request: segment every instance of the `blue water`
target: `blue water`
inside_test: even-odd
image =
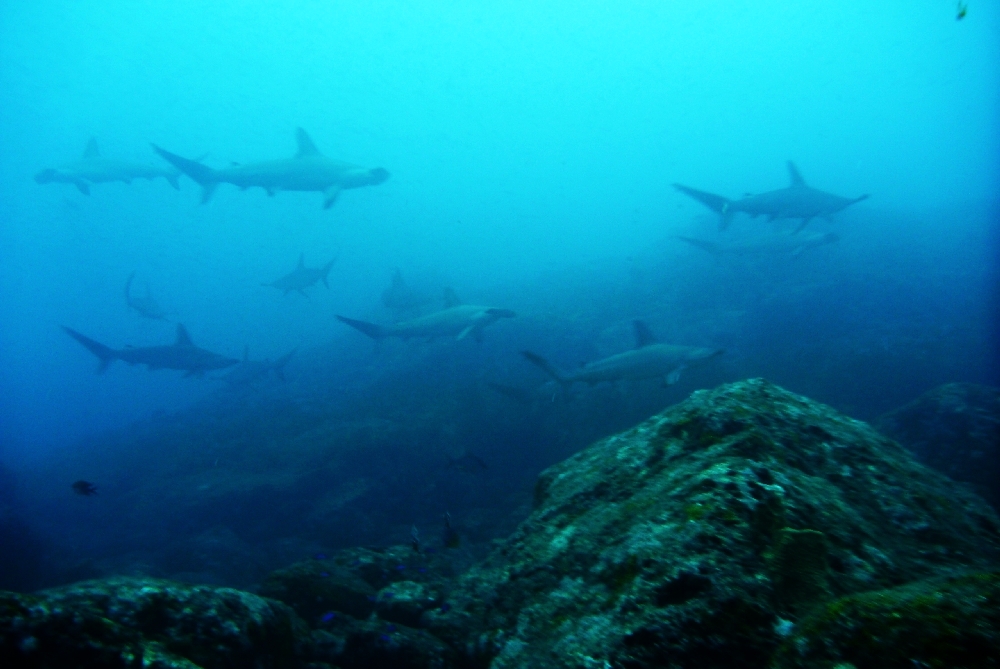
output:
[[[583,406],[604,408],[531,419],[512,430],[528,443],[561,433],[558,421],[590,419],[587,438],[622,428],[701,387],[761,375],[861,418],[871,418],[944,381],[1000,384],[997,350],[1000,141],[1000,7],[973,0],[963,21],[948,0],[816,3],[786,2],[477,3],[171,2],[7,0],[0,12],[0,464],[11,472],[25,513],[51,502],[37,522],[56,540],[68,524],[87,537],[97,532],[91,517],[60,517],[73,477],[44,490],[45,473],[142,421],[165,424],[203,405],[226,421],[227,389],[219,382],[117,363],[98,377],[93,356],[59,330],[64,324],[113,347],[170,343],[179,320],[200,347],[234,357],[273,358],[299,346],[284,390],[261,389],[330,407],[354,392],[468,402],[467,387],[495,380],[544,397],[546,377],[517,354],[530,347],[566,368],[631,347],[630,320],[641,317],[668,343],[726,348],[725,357],[671,387],[577,388]],[[77,159],[93,135],[105,156],[164,166],[150,142],[215,167],[292,156],[300,125],[329,157],[390,171],[386,184],[347,191],[326,211],[320,193],[266,193],[223,184],[203,206],[198,186],[184,176],[179,193],[162,180],[92,185],[89,197],[67,184],[37,184],[38,171]],[[847,197],[872,196],[827,220],[813,220],[804,233],[837,232],[841,241],[791,257],[717,259],[676,239],[678,234],[729,243],[791,228],[739,216],[723,235],[712,212],[670,187],[677,182],[732,198],[785,187],[790,158],[811,186]],[[334,319],[334,313],[386,324],[392,318],[379,299],[395,268],[433,299],[450,286],[466,301],[516,310],[518,317],[487,328],[483,341],[385,342],[379,347]],[[527,485],[539,468],[583,445],[579,434],[541,457],[513,457],[517,445],[455,439],[453,446],[510,458],[508,487]],[[314,286],[306,298],[260,286],[292,270],[301,251],[310,267],[336,257],[329,288]],[[123,285],[134,270],[137,294],[151,293],[170,313],[171,323],[143,319],[124,305]],[[147,481],[169,466],[169,445],[160,444]]]

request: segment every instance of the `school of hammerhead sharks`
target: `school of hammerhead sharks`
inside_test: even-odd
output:
[[[91,138],[81,159],[59,167],[44,169],[35,176],[36,183],[70,183],[85,195],[93,184],[163,177],[177,190],[181,174],[189,177],[202,187],[201,203],[208,203],[219,184],[229,183],[243,190],[259,186],[271,196],[280,191],[317,191],[323,194],[324,209],[333,206],[343,190],[380,185],[391,176],[385,168],[367,168],[323,156],[304,129],[296,129],[298,150],[293,157],[212,169],[199,160],[185,158],[154,145],[154,149],[171,167],[150,166],[101,156],[95,139]],[[703,204],[720,216],[720,229],[727,229],[736,214],[800,221],[796,229],[763,245],[723,245],[684,236],[679,239],[713,254],[752,255],[764,252],[779,252],[797,255],[805,250],[837,241],[837,234],[807,235],[801,232],[811,219],[826,218],[868,197],[846,198],[808,187],[795,165],[789,161],[790,183],[787,187],[734,200],[679,184],[673,187]],[[635,348],[588,363],[571,372],[561,371],[535,352],[520,352],[566,390],[578,381],[586,384],[660,378],[667,384],[675,384],[685,369],[711,360],[724,352],[719,349],[659,343],[645,322],[634,320]],[[220,378],[234,385],[247,384],[272,374],[280,378],[295,350],[275,360],[250,360],[245,349],[242,361],[197,347],[183,325],[179,323],[174,344],[114,349],[65,326],[63,330],[98,358],[101,373],[115,360],[146,365],[150,370],[169,369],[184,371],[186,376],[203,377],[207,371],[228,370]],[[448,337],[481,341],[485,327],[517,314],[509,309],[463,304],[449,288],[442,309],[384,325],[336,316],[341,322],[376,340]],[[295,270],[269,284],[285,293],[300,292],[322,280],[325,285],[333,262],[317,268],[307,268],[301,255]],[[397,269],[381,299],[387,308],[414,312],[421,306]],[[127,305],[146,318],[166,320],[166,314],[149,293],[142,297],[132,292],[134,273],[126,281],[125,294]]]

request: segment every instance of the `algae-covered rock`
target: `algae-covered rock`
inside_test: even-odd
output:
[[[839,666],[874,667],[881,669],[1000,667],[1000,573],[992,572],[932,579],[894,588],[850,595],[823,605],[799,624],[776,655],[775,669],[816,669]]]
[[[188,669],[291,668],[299,666],[298,639],[306,638],[307,631],[301,620],[284,604],[233,589],[186,585],[160,580],[136,578],[116,578],[107,580],[87,581],[30,595],[0,592],[0,654],[4,667],[183,667]]]
[[[807,612],[850,593],[881,589],[962,569],[988,570],[1000,556],[1000,526],[991,508],[972,493],[917,463],[903,448],[862,423],[761,380],[751,380],[693,394],[688,400],[622,434],[605,439],[544,472],[538,479],[535,510],[513,535],[482,564],[464,576],[442,606],[423,615],[430,630],[462,651],[465,661],[493,667],[764,667],[794,624]]]
[[[952,383],[937,387],[904,406],[880,417],[875,421],[874,426],[912,451],[918,460],[956,480],[969,483],[996,509],[1000,509],[1000,389],[965,383]]]

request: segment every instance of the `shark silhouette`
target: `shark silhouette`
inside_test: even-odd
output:
[[[304,264],[304,252],[299,257],[296,269],[274,281],[262,285],[276,288],[283,291],[284,296],[293,291],[298,292],[304,296],[308,297],[304,290],[320,281],[329,289],[327,278],[330,271],[335,262],[335,258],[320,268],[307,268]]]
[[[702,191],[679,184],[673,184],[676,189],[697,200],[720,215],[720,229],[726,229],[736,212],[743,212],[753,217],[764,215],[772,220],[782,218],[800,219],[801,222],[795,232],[801,231],[813,218],[821,217],[827,218],[853,204],[869,198],[867,194],[852,199],[839,196],[812,188],[807,185],[793,162],[787,161],[791,184],[788,187],[755,195],[747,195],[738,200],[731,200],[726,197]]]
[[[672,345],[657,343],[649,327],[642,320],[634,320],[633,325],[636,342],[634,349],[585,364],[573,372],[563,372],[557,369],[544,358],[529,351],[521,351],[524,357],[547,373],[567,391],[576,381],[593,385],[599,383],[662,377],[668,386],[676,383],[685,369],[721,355],[725,351],[718,349]]]
[[[238,359],[229,358],[195,346],[183,324],[178,324],[175,344],[145,347],[128,347],[121,349],[113,349],[85,336],[70,328],[63,326],[64,331],[95,355],[99,360],[98,373],[103,373],[114,360],[121,360],[131,365],[144,364],[151,370],[164,369],[173,369],[187,372],[186,376],[202,376],[205,371],[225,368],[240,363]]]
[[[202,186],[202,203],[208,202],[219,183],[230,183],[244,190],[253,187],[261,187],[271,196],[280,191],[318,191],[324,193],[324,209],[332,206],[342,190],[380,184],[389,178],[389,172],[382,168],[366,168],[329,158],[321,154],[309,136],[301,127],[296,132],[298,151],[294,157],[233,166],[220,169],[213,169],[200,163],[169,152],[153,144],[153,148],[159,155]]]
[[[69,183],[75,185],[80,192],[86,195],[90,194],[89,184],[120,181],[128,184],[135,178],[151,179],[164,177],[175,189],[179,189],[180,172],[171,169],[102,157],[95,138],[91,137],[81,159],[58,167],[45,169],[36,174],[34,178],[38,184],[57,183]]]

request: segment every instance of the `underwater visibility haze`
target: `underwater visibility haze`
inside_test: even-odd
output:
[[[999,489],[995,389],[1000,383],[1000,10],[996,2],[732,2],[257,2],[10,0],[0,7],[0,541],[0,588],[22,593],[92,578],[147,578],[241,588],[284,602],[316,630],[376,620],[359,638],[446,666],[547,666],[539,657],[597,658],[613,637],[631,639],[602,666],[666,666],[661,651],[647,651],[624,599],[643,614],[723,590],[707,566],[671,576],[637,557],[608,557],[633,539],[610,538],[564,506],[582,503],[565,481],[607,475],[610,487],[665,466],[649,427],[623,433],[617,465],[603,440],[658,415],[662,438],[706,448],[734,434],[697,415],[776,411],[753,429],[784,448],[853,443],[895,473],[917,466],[891,441],[843,417],[871,422],[925,464],[964,484],[912,475],[932,498]],[[777,647],[826,598],[943,577],[894,544],[877,549],[906,565],[893,578],[842,555],[855,522],[824,526],[788,493],[763,549],[776,593],[762,624],[775,639],[746,643],[749,656],[793,664]],[[616,564],[602,584],[624,618],[595,632],[531,633],[474,608],[503,557],[553,569],[567,602],[572,569],[532,543],[535,537]],[[821,544],[833,574],[821,584],[781,572],[783,550],[811,555]],[[310,608],[290,594],[328,577],[359,596],[355,603]],[[463,659],[463,634],[480,633],[448,622],[449,610],[465,601],[469,619],[508,630]],[[733,491],[794,489],[795,474],[751,464]],[[958,450],[933,450],[924,428],[957,434],[954,415],[981,420],[958,441],[976,454],[967,470]],[[630,499],[632,520],[651,513],[638,488],[607,497],[588,491],[593,510]],[[990,537],[948,555],[973,555],[962,570],[997,568]],[[695,524],[715,519],[703,497],[685,497],[668,509]],[[842,485],[862,464],[849,458],[809,472]],[[913,518],[880,526],[859,498],[845,494],[873,533],[890,535]],[[406,609],[401,582],[435,604],[432,611]],[[650,459],[624,476],[615,469],[648,446]],[[586,535],[549,537],[543,516]],[[593,614],[583,606],[542,616],[564,622]],[[313,661],[348,667],[356,660],[315,651]],[[674,478],[698,466],[700,455],[676,463]],[[987,505],[970,528],[996,522]],[[677,477],[660,500],[689,489]],[[693,561],[693,538],[673,558]],[[726,666],[694,654],[683,662]]]

